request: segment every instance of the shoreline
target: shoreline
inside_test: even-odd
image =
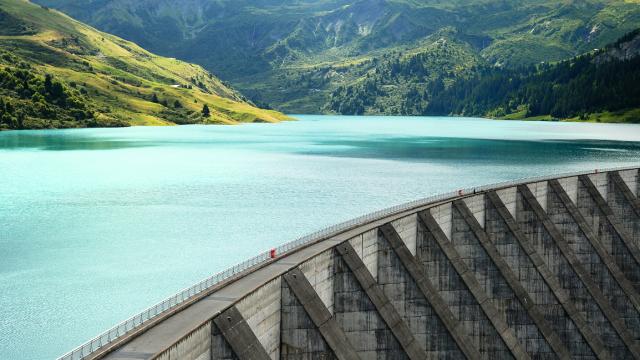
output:
[[[377,114],[355,115],[329,114],[300,114],[290,115],[284,114],[285,116],[277,122],[260,121],[228,123],[220,122],[216,122],[188,124],[181,124],[169,123],[161,125],[138,125],[130,124],[126,126],[102,126],[94,127],[80,126],[76,127],[26,128],[22,129],[0,128],[0,133],[12,131],[56,130],[81,129],[109,129],[135,127],[156,127],[191,126],[195,125],[206,126],[235,126],[251,124],[276,124],[283,122],[298,121],[299,119],[295,116],[354,116],[365,117],[369,116],[384,117],[407,117],[422,118],[436,117],[455,118],[462,117],[466,118],[473,117],[495,121],[556,122],[586,123],[599,124],[640,124],[640,108],[621,111],[588,114],[586,119],[580,119],[579,117],[569,118],[556,118],[549,115],[545,115],[532,117],[521,117],[517,114],[513,114],[501,117],[476,116],[460,115],[397,115]]]

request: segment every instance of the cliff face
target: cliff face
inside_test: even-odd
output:
[[[605,52],[595,57],[594,61],[599,64],[613,59],[622,60],[631,60],[640,55],[640,29],[631,33],[612,45],[606,48]]]

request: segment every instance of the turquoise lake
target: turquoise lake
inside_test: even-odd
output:
[[[156,127],[0,132],[0,359],[51,359],[60,355],[137,312],[202,279],[269,248],[325,227],[375,210],[443,192],[507,180],[600,168],[640,165],[640,125],[523,122],[457,118],[298,116],[300,121],[269,125]]]

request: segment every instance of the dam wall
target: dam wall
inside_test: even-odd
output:
[[[152,325],[131,333],[82,358],[119,360],[138,359],[178,360],[251,359],[490,359],[640,359],[640,185],[638,168],[538,179],[459,192],[455,195],[406,207],[361,222],[271,258],[216,286],[175,311],[157,318]]]

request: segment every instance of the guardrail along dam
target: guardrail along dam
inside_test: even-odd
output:
[[[640,359],[640,210],[638,169],[616,169],[509,183],[464,190],[387,209],[326,230],[261,255],[201,283],[132,318],[65,355],[61,359],[158,360],[287,359]]]

